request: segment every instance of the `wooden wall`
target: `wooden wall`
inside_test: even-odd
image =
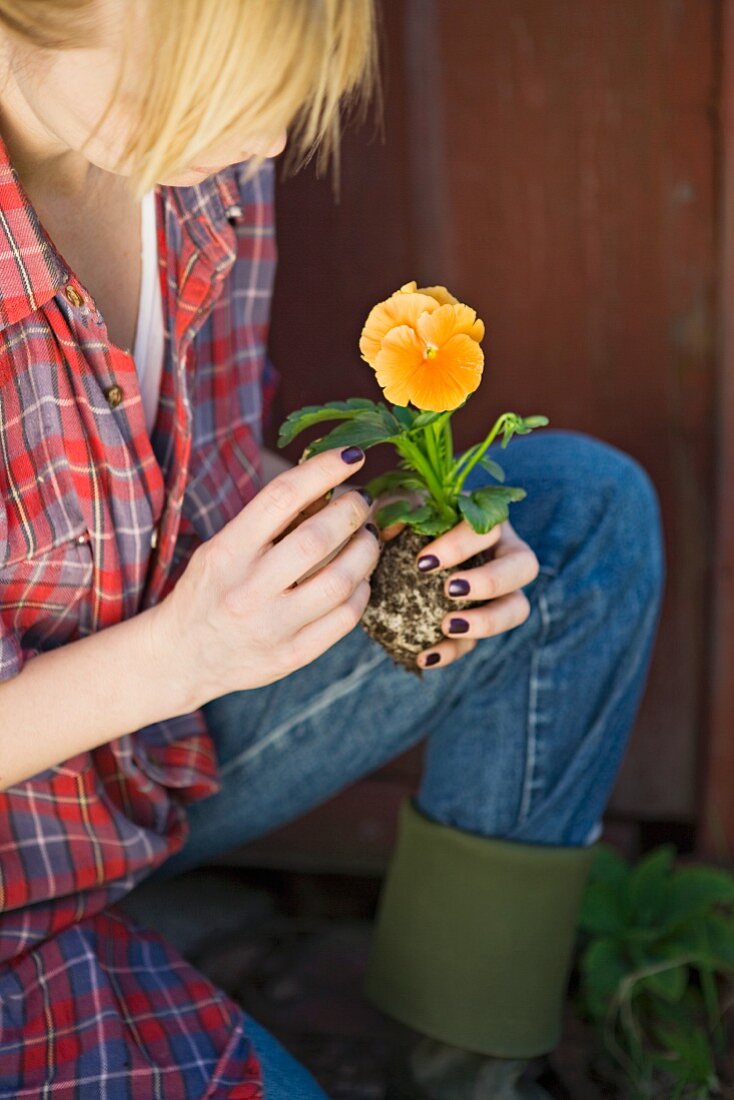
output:
[[[270,350],[284,377],[275,419],[300,405],[355,394],[378,396],[371,372],[358,358],[357,338],[368,307],[409,279],[444,284],[477,307],[488,327],[488,370],[483,387],[457,419],[460,445],[475,440],[494,414],[506,407],[547,412],[554,426],[578,429],[610,441],[637,457],[651,473],[662,497],[670,572],[664,617],[650,686],[613,804],[618,815],[689,822],[698,820],[709,708],[710,619],[716,439],[719,115],[721,0],[391,0],[383,5],[384,142],[369,127],[346,134],[340,203],[335,203],[330,182],[307,170],[278,184],[279,264]],[[414,759],[399,762],[370,781],[397,792],[417,767]],[[342,799],[345,807],[368,803],[367,787]],[[317,848],[321,816],[309,825]]]

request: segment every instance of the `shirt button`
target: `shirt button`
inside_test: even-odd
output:
[[[119,406],[123,399],[123,392],[120,386],[116,384],[114,384],[104,390],[105,397],[110,407],[114,409]]]
[[[79,535],[76,540],[79,545],[83,544],[87,542],[89,537],[88,533],[85,532]]]
[[[150,538],[150,545],[152,549],[156,548],[158,544],[158,527],[153,527]]]
[[[78,307],[83,304],[83,298],[72,284],[68,284],[65,289],[65,294],[69,302],[73,305]]]

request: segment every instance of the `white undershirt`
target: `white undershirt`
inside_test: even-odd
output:
[[[159,397],[163,358],[164,338],[163,311],[159,277],[156,232],[155,190],[151,189],[141,199],[141,251],[142,269],[139,308],[133,356],[137,369],[147,429],[150,435],[155,422]]]

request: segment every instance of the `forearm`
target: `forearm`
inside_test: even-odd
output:
[[[4,790],[70,758],[147,725],[196,708],[194,691],[181,682],[175,653],[167,652],[158,639],[168,635],[155,628],[166,602],[123,622],[30,659],[18,675],[0,684],[0,790]],[[263,484],[293,465],[277,453],[262,450]]]
[[[0,791],[29,778],[47,768],[146,725],[193,709],[185,698],[185,692],[175,673],[175,661],[156,644],[156,627],[162,604],[123,622],[30,659],[18,675],[0,685]]]

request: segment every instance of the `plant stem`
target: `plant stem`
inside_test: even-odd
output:
[[[451,422],[451,415],[449,412],[442,426],[444,435],[444,441],[446,456],[446,465],[447,477],[450,476],[450,471],[454,461],[453,446],[453,440]]]
[[[442,486],[438,480],[430,463],[417,444],[404,436],[395,438],[395,447],[414,470],[418,472],[424,479],[435,502],[443,516],[448,519],[454,519],[454,511],[447,504]]]
[[[470,471],[480,460],[487,449],[494,440],[507,418],[508,414],[502,414],[497,420],[485,439],[463,469],[461,467],[464,460],[463,456],[457,462],[452,472],[454,484],[454,490],[458,493],[461,489]]]
[[[423,430],[423,437],[426,448],[426,454],[434,472],[441,481],[441,464],[436,443],[433,424],[429,424]]]
[[[719,1011],[718,994],[714,977],[709,967],[699,963],[699,972],[701,983],[701,987],[707,1014],[709,1027],[715,1040],[721,1040],[722,1031],[719,1019]]]

